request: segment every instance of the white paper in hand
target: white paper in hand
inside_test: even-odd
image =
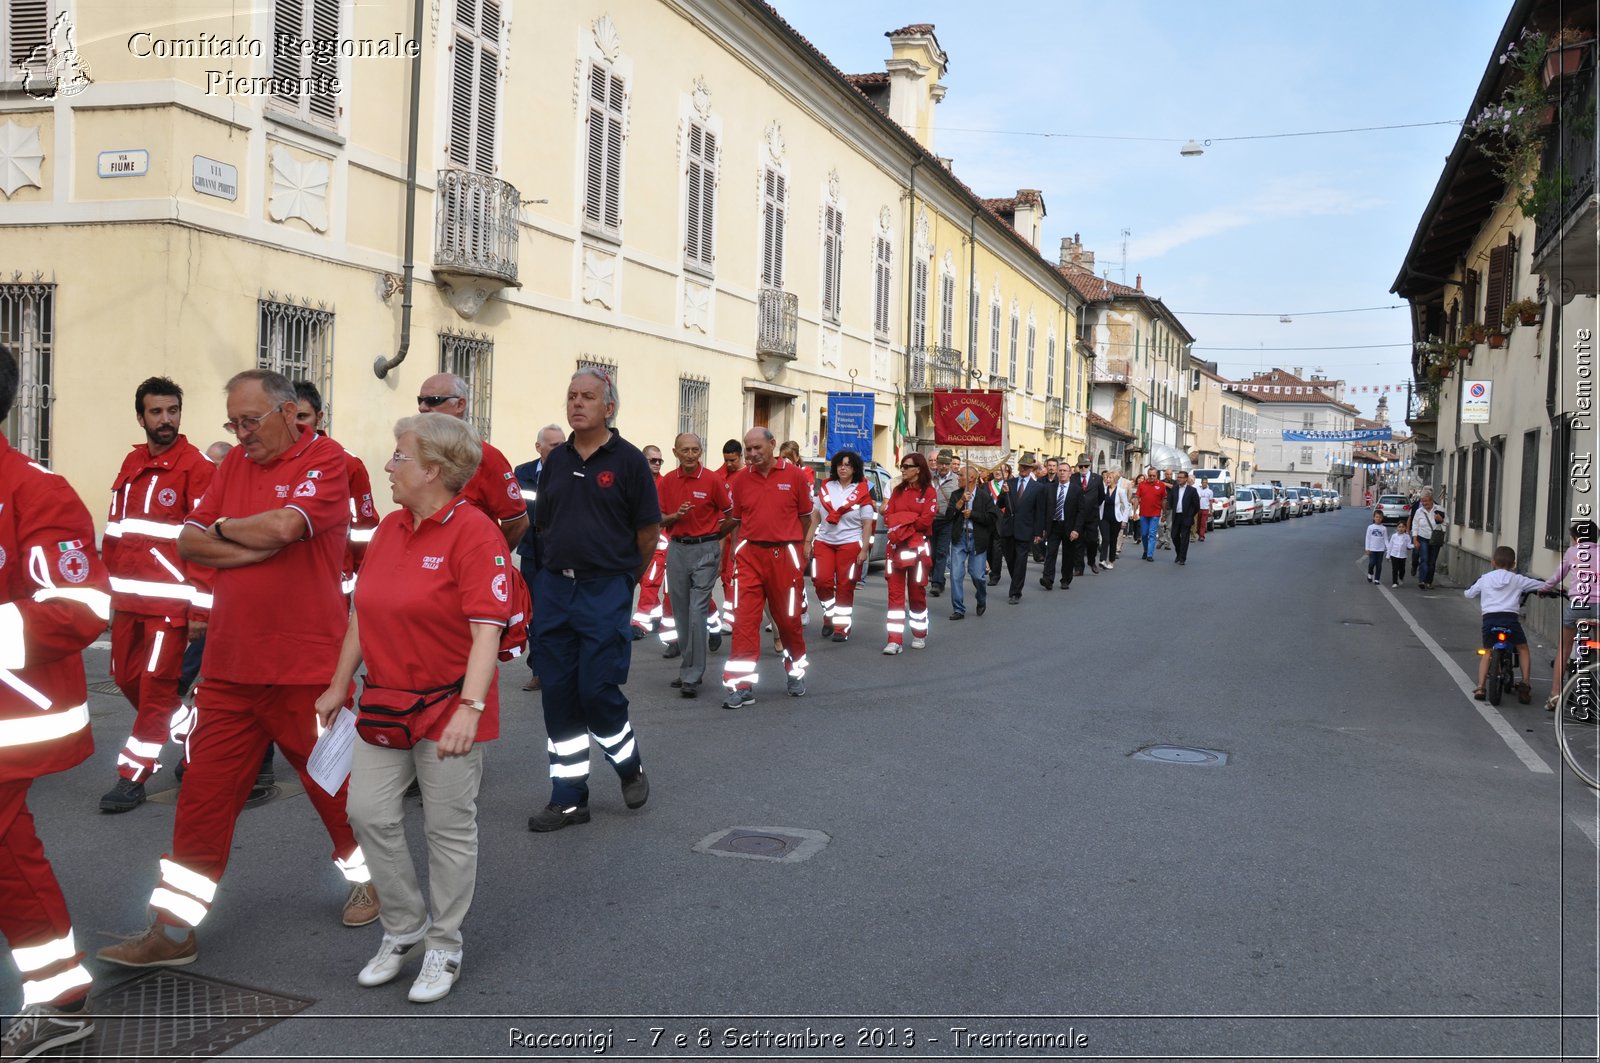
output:
[[[350,774],[356,737],[355,713],[343,707],[336,715],[331,726],[324,730],[314,746],[307,760],[307,772],[316,783],[330,795],[336,795]]]

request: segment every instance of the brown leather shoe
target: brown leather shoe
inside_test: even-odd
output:
[[[380,901],[375,887],[369,882],[353,884],[346,904],[342,913],[342,923],[348,927],[358,927],[370,924],[379,918],[380,910]]]
[[[535,674],[523,685],[522,690],[527,691],[536,691],[542,689],[542,684],[540,678]]]
[[[190,931],[186,938],[176,941],[170,938],[160,922],[151,924],[141,935],[101,949],[95,954],[98,959],[125,967],[138,968],[181,966],[192,964],[197,958],[197,945],[194,931]]]

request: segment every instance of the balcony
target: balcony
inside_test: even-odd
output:
[[[1329,477],[1333,479],[1350,479],[1354,476],[1355,468],[1351,464],[1335,462],[1330,465],[1329,470]]]
[[[778,288],[764,287],[759,291],[757,301],[758,333],[756,343],[756,352],[764,377],[770,381],[776,379],[786,364],[796,359],[798,322],[798,296]]]
[[[910,391],[926,393],[937,389],[944,390],[965,387],[966,381],[962,352],[953,348],[938,346],[919,347],[911,350],[911,372]]]
[[[456,169],[439,171],[435,204],[435,245],[433,270],[438,280],[448,289],[452,306],[461,317],[471,319],[486,301],[503,287],[519,287],[518,268],[520,194],[513,185],[488,175]]]
[[[1596,185],[1596,132],[1593,111],[1596,88],[1596,68],[1592,43],[1583,69],[1562,82],[1556,122],[1549,131],[1540,167],[1539,182],[1548,182],[1549,195],[1537,215],[1532,269],[1545,277],[1549,288],[1564,303],[1576,295],[1599,295],[1600,258],[1594,234],[1600,219],[1600,201]]]
[[[1064,401],[1060,398],[1046,398],[1045,403],[1045,409],[1044,426],[1046,433],[1059,433],[1063,430],[1064,418]]]
[[[987,387],[991,390],[996,390],[1008,392],[1012,390],[1012,383],[1009,377],[991,373],[987,375]]]

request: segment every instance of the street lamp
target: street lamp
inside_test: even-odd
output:
[[[1184,157],[1196,157],[1204,154],[1204,148],[1201,143],[1193,139],[1191,139],[1180,148],[1180,155]]]

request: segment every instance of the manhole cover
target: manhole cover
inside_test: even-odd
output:
[[[1216,766],[1226,764],[1228,756],[1225,752],[1194,747],[1160,744],[1145,747],[1132,753],[1133,759],[1159,762],[1203,766]]]
[[[296,778],[265,787],[253,786],[244,806],[247,809],[258,807],[282,798],[292,797],[304,793],[304,786]],[[149,793],[146,799],[151,802],[172,805],[176,805],[181,785]]]
[[[719,831],[708,836],[693,847],[693,851],[710,855],[792,863],[807,859],[826,846],[831,838],[824,832],[796,828],[736,827]]]
[[[211,1058],[313,1004],[313,1000],[277,994],[195,975],[166,970],[142,974],[90,999],[89,1006],[96,1017],[96,1031],[90,1038],[49,1055],[50,1059],[109,1059],[157,1063],[182,1059]]]
[[[1373,626],[1371,621],[1351,619],[1340,620],[1340,624],[1347,626]]]

